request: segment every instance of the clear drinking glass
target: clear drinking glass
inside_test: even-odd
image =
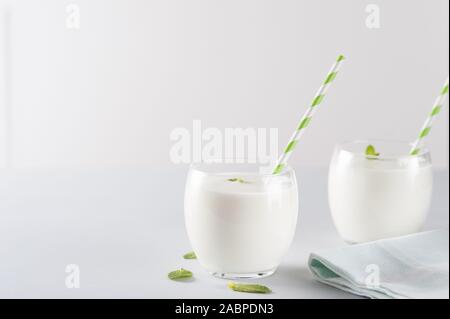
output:
[[[191,166],[187,180],[185,194],[185,220],[188,236],[200,264],[213,275],[224,278],[251,278],[268,276],[274,273],[291,244],[295,231],[298,212],[298,195],[296,178],[293,170],[289,166],[281,174],[260,174],[258,165],[248,164],[197,164]]]
[[[431,201],[433,179],[431,159],[429,152],[424,149],[421,154],[414,156],[409,155],[411,144],[404,142],[376,141],[355,141],[337,145],[330,164],[328,188],[330,209],[335,226],[343,239],[351,244],[404,235],[419,231],[424,224]],[[365,155],[365,150],[368,145],[373,145],[380,155],[376,157],[369,157]]]

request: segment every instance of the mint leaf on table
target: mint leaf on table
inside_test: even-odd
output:
[[[249,284],[241,283],[230,282],[227,286],[234,291],[248,293],[263,293],[261,294],[270,293],[271,289],[263,285],[257,284]]]
[[[194,251],[190,251],[192,252],[189,252],[183,255],[183,258],[186,259],[197,259],[197,257]]]
[[[193,275],[191,271],[182,268],[174,271],[173,271],[168,274],[168,278],[172,280],[179,280],[191,278]]]

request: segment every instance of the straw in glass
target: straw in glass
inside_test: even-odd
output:
[[[296,146],[300,138],[305,130],[310,124],[312,117],[316,110],[318,106],[322,103],[329,88],[331,84],[335,79],[339,71],[342,61],[346,58],[342,55],[339,56],[329,72],[325,80],[315,96],[311,104],[301,119],[296,129],[284,150],[277,163],[272,173],[277,174],[281,173],[285,167],[289,158]]]
[[[423,144],[424,140],[429,134],[431,130],[434,121],[436,117],[440,112],[444,104],[445,100],[448,95],[449,91],[449,79],[448,76],[444,85],[441,90],[441,91],[434,104],[432,110],[429,114],[424,124],[421,129],[418,137],[415,141],[410,151],[410,155],[416,155],[420,154]]]

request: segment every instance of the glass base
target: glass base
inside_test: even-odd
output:
[[[225,279],[257,279],[267,277],[272,275],[276,272],[276,268],[266,271],[251,273],[228,273],[214,272],[210,272],[210,274],[218,278]]]

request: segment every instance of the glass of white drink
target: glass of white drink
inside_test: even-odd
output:
[[[433,181],[431,160],[429,152],[424,149],[415,156],[409,155],[410,143],[379,141],[357,141],[337,145],[330,165],[328,189],[330,207],[335,226],[343,239],[351,244],[404,235],[419,231],[423,225],[427,215],[431,199]],[[374,145],[379,154],[369,156],[364,152],[368,145]]]
[[[297,221],[298,209],[298,197],[296,177],[294,171],[288,167],[279,174],[260,174],[257,165],[249,164],[197,164],[191,166],[188,176],[185,194],[185,220],[188,236],[199,261],[202,266],[213,275],[224,278],[251,278],[268,276],[274,273],[288,249],[294,236]]]

